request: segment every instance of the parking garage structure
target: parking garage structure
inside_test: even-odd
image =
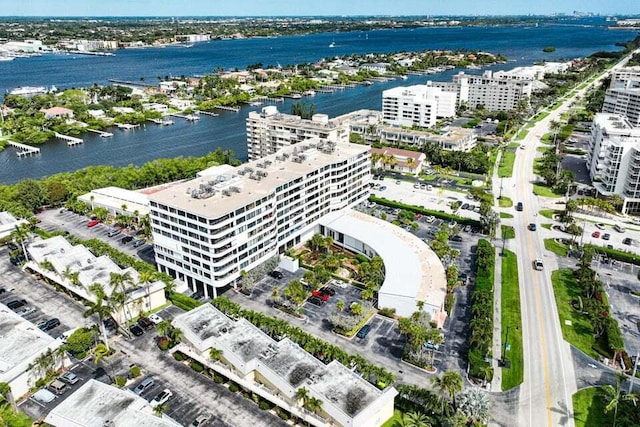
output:
[[[427,244],[409,232],[386,221],[349,209],[326,214],[320,221],[318,229],[320,233],[333,239],[335,245],[370,258],[378,255],[384,261],[385,279],[378,293],[378,308],[393,308],[401,317],[407,317],[419,309],[420,303],[423,310],[431,314],[433,320],[440,328],[446,316],[444,305],[446,294],[446,279],[445,268],[440,260]]]

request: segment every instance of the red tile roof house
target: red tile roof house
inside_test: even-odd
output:
[[[407,173],[416,176],[421,172],[426,157],[424,153],[386,147],[384,148],[371,148],[371,156],[373,168],[381,168],[387,170],[391,170],[402,173]]]
[[[51,107],[53,108],[39,110],[45,113],[45,119],[60,118],[73,118],[73,110],[62,107]]]

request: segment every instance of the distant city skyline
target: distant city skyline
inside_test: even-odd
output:
[[[640,7],[637,0],[620,0],[616,2],[603,2],[599,0],[540,0],[536,2],[514,2],[510,0],[499,0],[481,1],[461,0],[439,1],[434,4],[423,0],[406,0],[398,2],[391,2],[387,0],[327,0],[320,2],[305,2],[298,0],[243,0],[235,1],[221,0],[213,2],[194,0],[190,1],[160,0],[108,0],[67,0],[60,2],[44,0],[9,1],[3,0],[2,16],[170,16],[289,16],[396,15],[519,15],[538,14],[542,15],[558,13],[570,14],[574,11],[607,15],[620,14],[640,14]]]

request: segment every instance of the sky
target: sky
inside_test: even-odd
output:
[[[509,0],[363,0],[155,0],[0,0],[0,13],[4,16],[275,16],[348,15],[513,15],[563,13],[571,14],[575,11],[603,14],[640,14],[640,0],[541,0],[533,1]]]

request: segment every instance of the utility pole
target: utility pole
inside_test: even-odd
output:
[[[634,383],[638,365],[640,358],[640,352],[638,352],[636,358],[636,360],[631,377],[630,382],[628,393],[631,394],[633,390]]]

